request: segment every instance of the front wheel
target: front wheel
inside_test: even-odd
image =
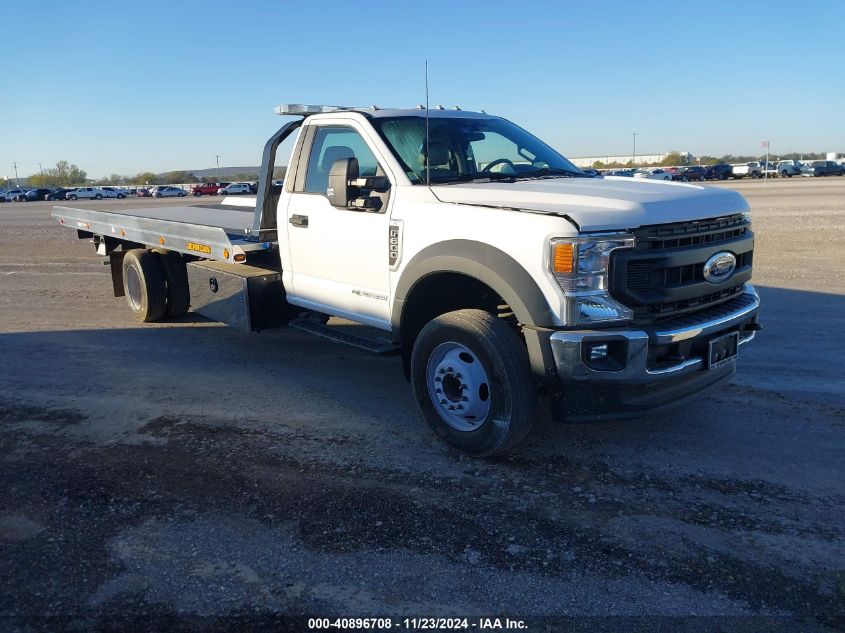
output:
[[[414,345],[411,358],[411,372],[414,394],[425,418],[436,434],[453,447],[475,456],[491,456],[510,449],[523,439],[533,424],[537,396],[526,348],[515,331],[502,320],[488,312],[472,309],[447,313],[432,320],[421,331]]]
[[[70,200],[72,200],[74,201],[78,199],[79,198],[75,195],[71,195],[73,196],[70,196]]]

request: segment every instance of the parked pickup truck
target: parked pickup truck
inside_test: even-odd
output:
[[[802,162],[795,160],[780,160],[777,165],[777,169],[779,176],[785,178],[795,176],[800,176],[802,172],[801,173]]]
[[[750,162],[742,164],[737,164],[733,165],[733,175],[734,179],[740,179],[745,177],[754,178],[759,178],[763,177],[763,169],[759,162]]]
[[[53,216],[109,259],[115,296],[124,296],[138,321],[180,318],[189,309],[250,332],[286,325],[377,353],[396,353],[425,419],[442,440],[474,456],[492,455],[513,447],[530,431],[540,397],[548,402],[556,419],[575,421],[637,416],[720,386],[734,374],[738,350],[756,336],[760,300],[750,283],[754,246],[748,205],[739,193],[721,188],[620,177],[590,178],[548,145],[506,119],[482,113],[448,110],[279,106],[276,113],[295,116],[265,143],[255,213],[197,205],[113,210],[55,207]],[[279,143],[296,134],[283,188],[273,187],[272,175]],[[377,336],[338,331],[329,316],[353,320]]]
[[[199,197],[203,195],[218,195],[220,189],[225,187],[230,183],[204,183],[202,184],[198,184],[191,187],[191,192],[194,196]]]

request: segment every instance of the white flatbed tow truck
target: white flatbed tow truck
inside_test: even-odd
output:
[[[256,200],[203,207],[167,206],[115,212],[55,206],[53,216],[108,257],[116,296],[124,296],[136,319],[146,322],[181,317],[188,309],[249,332],[288,325],[377,353],[398,353],[426,421],[450,445],[477,456],[493,455],[515,446],[531,429],[538,398],[547,398],[557,419],[586,420],[635,416],[718,387],[733,375],[739,348],[753,339],[758,328],[759,298],[750,283],[754,243],[747,203],[738,193],[704,185],[619,178],[590,178],[542,141],[507,120],[489,114],[440,109],[391,109],[280,105],[276,113],[292,117],[265,145]],[[271,180],[279,143],[297,134],[283,187]],[[367,337],[338,332],[326,323],[334,315],[382,330],[382,336]]]

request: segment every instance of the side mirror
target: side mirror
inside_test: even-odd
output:
[[[339,159],[333,163],[329,175],[328,186],[326,192],[328,198],[331,205],[336,207],[347,208],[351,199],[350,192],[350,181],[358,178],[359,172],[359,167],[357,158],[352,157],[348,158]]]

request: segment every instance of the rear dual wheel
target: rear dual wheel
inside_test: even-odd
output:
[[[461,310],[442,315],[434,319],[423,328],[414,345],[411,358],[412,385],[416,399],[427,422],[438,436],[457,449],[475,456],[490,456],[510,449],[523,439],[533,424],[537,395],[526,348],[515,331],[497,316],[481,310]]]
[[[139,322],[153,322],[165,318],[175,318],[183,315],[187,312],[190,302],[186,268],[180,255],[163,249],[134,249],[127,252],[123,259],[122,267],[124,291],[128,305],[134,316]]]

